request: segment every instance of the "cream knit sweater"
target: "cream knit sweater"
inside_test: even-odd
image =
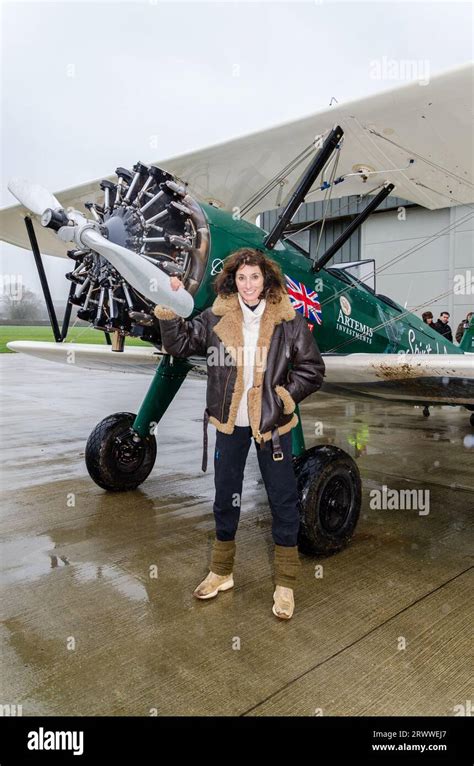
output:
[[[247,396],[248,390],[253,386],[255,356],[261,317],[265,309],[266,302],[263,298],[255,310],[249,309],[244,302],[239,294],[237,294],[243,315],[243,331],[244,349],[236,351],[242,355],[242,360],[244,365],[243,376],[244,389],[237,413],[235,424],[237,426],[249,426]]]

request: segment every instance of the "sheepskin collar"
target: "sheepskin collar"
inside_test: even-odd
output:
[[[281,301],[276,304],[266,301],[264,317],[266,314],[273,324],[278,324],[285,320],[288,321],[293,319],[296,314],[287,293],[282,291],[281,294]],[[212,311],[215,315],[224,317],[225,315],[237,312],[243,313],[238,299],[238,293],[236,292],[228,296],[218,295],[213,304]]]
[[[239,357],[239,349],[244,348],[243,327],[243,312],[238,299],[238,293],[234,293],[227,297],[219,295],[212,306],[212,312],[216,315],[221,317],[213,328],[214,332],[218,336],[237,365],[240,366]],[[288,321],[294,318],[296,313],[291,304],[288,294],[286,292],[281,294],[281,301],[276,304],[266,301],[265,309],[261,317],[257,342],[257,350],[264,366],[275,326],[284,321]],[[254,385],[258,385],[259,375],[256,371],[256,376]]]

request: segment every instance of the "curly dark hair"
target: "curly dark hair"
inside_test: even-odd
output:
[[[227,296],[237,292],[235,277],[237,270],[244,265],[252,265],[257,266],[261,269],[264,279],[264,284],[261,296],[271,303],[280,303],[283,294],[287,293],[283,274],[278,264],[260,251],[252,248],[240,248],[225,259],[223,269],[214,280],[214,290],[219,295]]]

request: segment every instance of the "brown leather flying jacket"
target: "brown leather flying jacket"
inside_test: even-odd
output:
[[[248,414],[253,437],[259,443],[272,439],[273,433],[284,434],[298,424],[295,406],[322,385],[325,367],[321,354],[304,317],[294,309],[286,292],[282,292],[279,303],[270,303],[268,299],[261,318],[256,351],[253,386],[248,393]],[[243,394],[243,316],[236,292],[229,296],[218,295],[212,306],[191,320],[184,320],[170,309],[157,305],[153,311],[159,320],[163,347],[165,351],[176,357],[207,356],[207,388],[205,417],[219,430],[229,434],[233,432],[238,408]]]

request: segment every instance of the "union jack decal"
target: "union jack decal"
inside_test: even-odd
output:
[[[304,315],[306,319],[314,321],[320,326],[322,323],[322,311],[317,292],[308,289],[304,284],[294,280],[285,274],[286,284],[289,297],[294,309]]]

